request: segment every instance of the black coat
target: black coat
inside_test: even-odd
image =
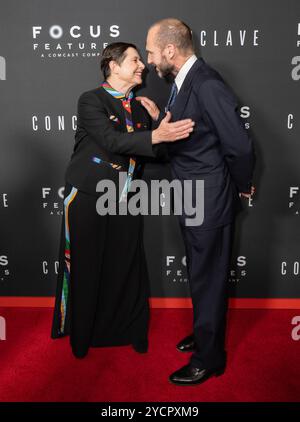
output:
[[[131,102],[132,118],[134,126],[134,133],[127,133],[124,110],[120,99],[115,98],[101,87],[80,95],[78,103],[77,128],[75,136],[75,142],[74,151],[66,172],[66,182],[86,193],[96,195],[96,186],[99,180],[106,179],[118,180],[118,172],[109,165],[104,163],[98,164],[93,161],[93,157],[98,157],[106,162],[121,165],[123,171],[127,171],[130,157],[136,156],[149,157],[155,157],[155,149],[152,148],[150,127],[151,123],[147,113],[139,103],[134,98]]]
[[[189,71],[171,109],[172,119],[176,121],[185,118],[192,118],[195,122],[195,128],[188,140],[183,140],[169,145],[168,147],[173,177],[180,180],[204,180],[204,221],[200,229],[212,229],[230,223],[234,218],[236,212],[240,207],[238,192],[250,192],[255,158],[252,142],[238,113],[238,104],[236,98],[218,73],[207,65],[203,59],[198,59]]]

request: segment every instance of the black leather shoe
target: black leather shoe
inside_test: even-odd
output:
[[[187,385],[195,385],[200,384],[204,382],[213,376],[219,376],[223,374],[225,370],[224,366],[212,369],[202,369],[194,367],[189,364],[181,368],[170,375],[169,380],[171,383],[182,386]]]
[[[190,335],[186,337],[176,345],[176,349],[181,352],[191,352],[195,351],[195,347],[194,336],[192,335]]]
[[[83,359],[88,353],[88,350],[80,350],[73,348],[72,347],[72,352],[75,357],[79,359]]]
[[[146,353],[148,350],[148,342],[147,340],[143,340],[143,341],[134,342],[132,345],[134,350],[138,353]]]

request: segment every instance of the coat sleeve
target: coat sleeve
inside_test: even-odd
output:
[[[232,178],[239,192],[250,193],[252,182],[255,159],[255,155],[252,141],[248,134],[238,113],[238,104],[235,97],[222,80],[207,80],[200,88],[200,98],[206,119],[211,128],[220,140],[223,155],[226,161]]]
[[[92,92],[87,92],[82,94],[78,102],[78,126],[86,131],[89,137],[103,148],[113,153],[128,155],[138,155],[151,157],[155,156],[152,146],[151,131],[136,132],[128,133],[123,133],[115,129],[112,122],[108,118],[106,111],[99,98]]]
[[[167,114],[163,111],[160,111],[158,119],[156,121],[152,121],[152,128],[154,129],[158,128],[158,127],[163,119],[166,115]]]

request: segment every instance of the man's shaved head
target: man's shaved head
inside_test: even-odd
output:
[[[194,52],[194,49],[192,36],[192,32],[188,25],[178,19],[174,18],[168,18],[159,21],[155,23],[150,27],[150,31],[154,31],[154,35],[156,44],[163,50],[167,44],[172,44],[176,46],[179,51],[183,54],[190,54]]]

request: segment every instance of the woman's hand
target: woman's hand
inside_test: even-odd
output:
[[[165,117],[161,122],[157,129],[152,132],[152,144],[156,144],[164,142],[172,142],[180,140],[188,137],[192,131],[195,123],[190,119],[186,119],[175,122],[170,122],[171,117],[171,113],[168,111]]]
[[[135,98],[137,99],[135,100],[139,101],[146,110],[153,120],[157,121],[159,116],[160,111],[155,102],[151,100],[147,97],[143,96],[139,96]]]

